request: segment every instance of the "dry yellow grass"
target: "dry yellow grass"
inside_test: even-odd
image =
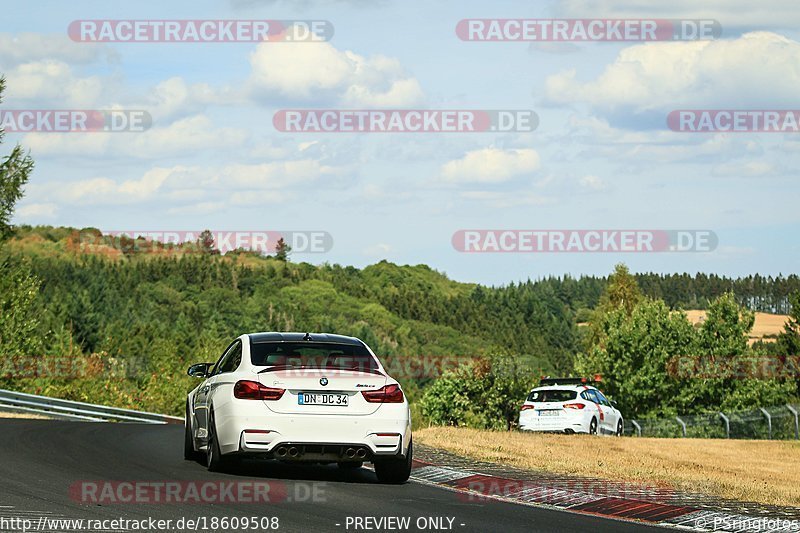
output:
[[[26,413],[6,412],[0,411],[0,418],[6,418],[29,419],[50,419],[45,416],[32,413]]]
[[[779,505],[800,506],[800,441],[760,441],[697,439],[619,438],[573,435],[535,434],[478,430],[463,428],[433,427],[414,431],[415,441],[466,457],[527,469],[620,481],[664,484],[676,490],[698,492],[737,500]]]
[[[775,336],[782,332],[785,325],[789,317],[786,315],[782,315],[756,312],[754,326],[749,336],[750,345],[760,339],[766,342],[774,342],[774,338],[764,338],[768,335]],[[691,324],[697,324],[704,320],[706,315],[706,311],[700,310],[687,310],[686,313]]]

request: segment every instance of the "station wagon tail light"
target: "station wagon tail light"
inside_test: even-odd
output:
[[[361,391],[362,395],[367,402],[372,403],[402,403],[404,400],[404,396],[402,391],[398,385],[393,384],[391,385],[387,385],[379,389],[370,391]]]
[[[520,411],[524,411],[527,410],[535,408],[533,407],[535,406],[525,404],[521,406]]]
[[[569,404],[565,404],[562,406],[566,409],[584,409],[585,405],[586,404],[578,403],[567,403]]]
[[[234,387],[234,394],[235,398],[241,399],[264,400],[271,401],[280,400],[286,389],[273,388],[267,387],[257,382],[251,381],[243,380],[237,382]]]

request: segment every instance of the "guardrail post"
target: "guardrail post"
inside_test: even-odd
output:
[[[772,438],[772,430],[771,415],[763,408],[759,408],[762,413],[764,414],[767,419],[768,425],[768,439],[771,440]]]
[[[795,427],[795,438],[796,440],[800,440],[800,426],[798,422],[798,412],[792,405],[788,404],[786,406],[789,411],[794,415]]]
[[[642,431],[641,426],[634,420],[630,420],[631,423],[636,429],[639,437],[643,436],[642,435]]]
[[[675,419],[678,421],[682,428],[683,433],[683,437],[686,438],[687,437],[687,433],[686,424],[681,418],[676,416]]]
[[[729,418],[722,412],[719,412],[719,416],[721,417],[725,424],[726,428],[726,435],[729,440],[730,438],[730,422]]]

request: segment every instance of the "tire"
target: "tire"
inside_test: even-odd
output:
[[[184,452],[184,459],[190,461],[194,461],[198,459],[199,453],[194,449],[194,445],[191,427],[191,421],[188,400],[186,406],[185,419]]]
[[[593,417],[590,423],[589,430],[589,434],[592,435],[596,435],[597,433],[597,419]]]
[[[233,462],[232,458],[223,456],[220,450],[218,440],[216,436],[214,418],[212,414],[209,420],[208,429],[208,440],[206,458],[206,463],[208,471],[213,472],[224,472],[230,468]]]
[[[622,419],[619,419],[618,422],[617,427],[616,436],[621,437],[623,434],[623,423]]]
[[[410,476],[413,457],[413,443],[409,443],[408,451],[405,457],[394,457],[386,459],[376,460],[374,463],[375,472],[380,482],[391,484],[402,484],[406,482]]]
[[[354,470],[362,467],[364,462],[358,461],[351,461],[349,462],[338,462],[337,464],[340,469],[347,470]]]

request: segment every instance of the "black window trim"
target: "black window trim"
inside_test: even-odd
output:
[[[223,361],[229,354],[234,346],[237,342],[241,343],[241,339],[237,338],[229,344],[214,366],[210,376],[215,376],[221,373],[219,369]]]

